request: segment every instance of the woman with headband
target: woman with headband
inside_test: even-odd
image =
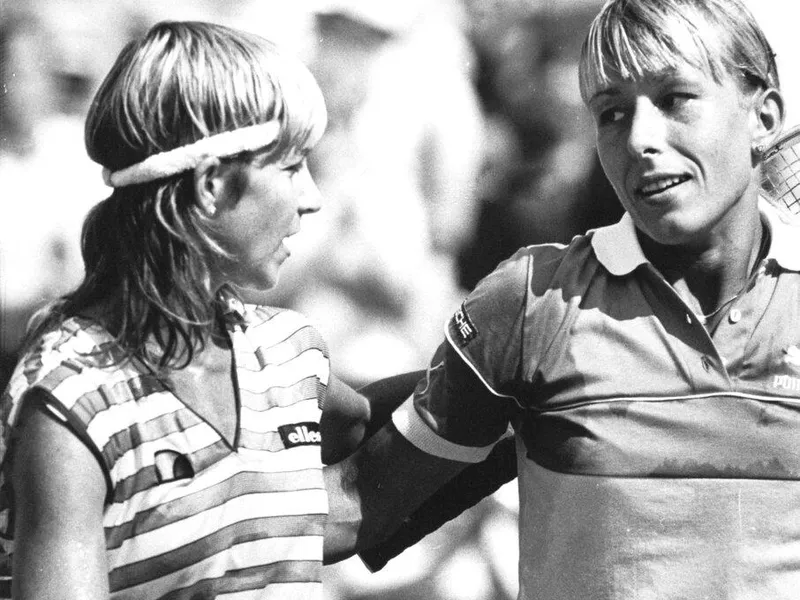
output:
[[[0,514],[5,550],[13,553],[14,598],[191,598],[235,594],[237,598],[319,598],[328,499],[322,466],[346,455],[360,440],[370,413],[368,401],[331,375],[325,342],[305,318],[294,312],[259,305],[260,294],[274,286],[304,216],[320,210],[320,197],[305,160],[326,126],[326,110],[320,90],[306,68],[261,38],[210,23],[161,23],[124,49],[95,97],[86,122],[86,145],[91,158],[105,167],[105,180],[115,191],[87,216],[82,241],[86,274],[80,286],[39,314],[3,400],[2,491]]]

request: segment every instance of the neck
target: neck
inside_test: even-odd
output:
[[[694,246],[662,246],[640,235],[643,250],[653,264],[695,309],[700,314],[710,314],[742,293],[767,248],[768,242],[766,229],[760,220],[760,215],[756,212],[755,219],[706,243]]]

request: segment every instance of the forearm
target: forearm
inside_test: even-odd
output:
[[[390,422],[349,458],[336,465],[326,467],[325,474],[329,493],[330,511],[326,531],[325,562],[335,562],[382,541],[399,528],[407,517],[441,486],[469,464],[437,457],[422,451],[408,442]]]
[[[340,461],[350,454],[367,439],[388,422],[393,411],[403,403],[413,392],[417,382],[425,376],[425,370],[420,370],[391,376],[364,386],[356,391],[332,375],[330,380],[321,423],[323,438],[323,463],[332,464]]]

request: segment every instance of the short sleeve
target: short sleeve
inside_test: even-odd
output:
[[[498,266],[496,270],[479,282],[475,289],[464,301],[447,324],[446,336],[453,348],[473,370],[476,375],[493,394],[500,396],[515,397],[515,381],[519,373],[523,356],[523,335],[528,304],[528,293],[532,267],[532,257],[530,249],[522,249]]]

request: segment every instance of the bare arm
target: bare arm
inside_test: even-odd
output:
[[[102,523],[102,515],[107,486],[98,461],[78,438],[43,407],[36,395],[43,392],[33,392],[26,402],[35,401],[30,407],[26,407],[15,444],[12,477],[16,515],[13,566],[13,597],[18,600],[49,600],[53,599],[90,600],[107,599],[109,595],[105,541]]]

